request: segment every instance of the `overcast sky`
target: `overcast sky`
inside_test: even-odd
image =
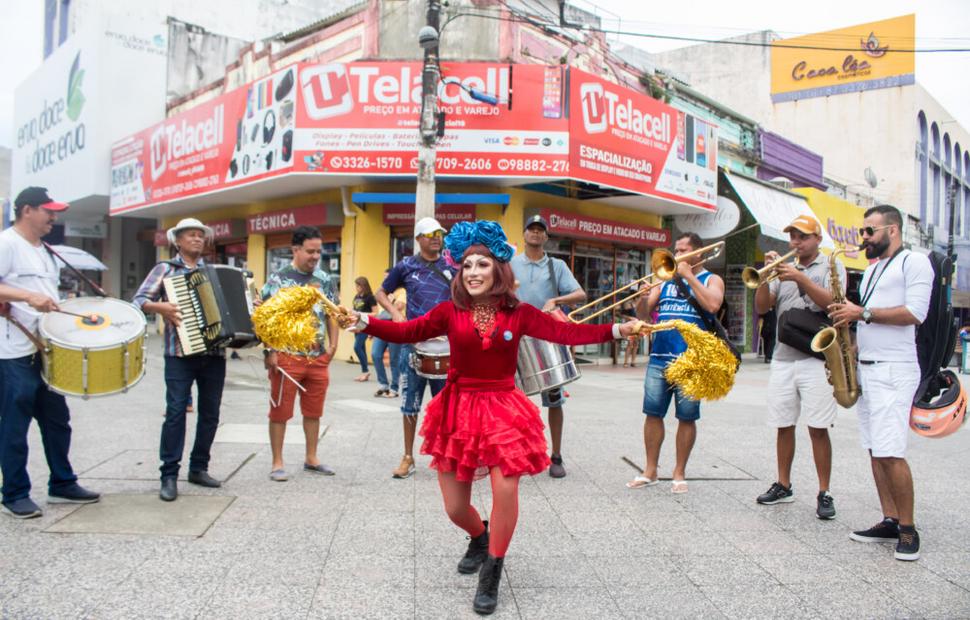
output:
[[[904,0],[812,0],[808,2],[696,0],[634,2],[630,0],[573,0],[579,7],[598,11],[605,20],[604,27],[630,31],[711,38],[723,38],[759,30],[774,30],[786,37],[839,28],[914,12],[917,16],[917,47],[970,47],[970,0],[922,0],[918,3]],[[14,88],[42,63],[42,30],[43,0],[0,0],[0,59],[0,145],[11,146],[14,138],[13,117]],[[917,78],[965,128],[970,129],[970,53],[917,54]],[[682,47],[683,43],[628,36],[624,41],[652,52]]]

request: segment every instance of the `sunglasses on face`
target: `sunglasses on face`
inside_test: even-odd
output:
[[[419,237],[429,239],[435,239],[435,238],[439,239],[443,238],[443,234],[441,230],[437,230],[430,233],[426,233],[419,235]]]
[[[868,226],[861,228],[860,232],[868,237],[872,237],[876,232],[887,228],[894,225],[889,223],[888,225],[876,226],[877,227]]]

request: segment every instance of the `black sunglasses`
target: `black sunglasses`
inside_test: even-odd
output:
[[[862,227],[859,231],[863,234],[870,237],[874,235],[876,231],[882,230],[889,227],[895,225],[893,224],[884,225],[875,227],[871,226]]]

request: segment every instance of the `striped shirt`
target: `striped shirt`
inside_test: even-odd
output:
[[[151,270],[133,297],[132,303],[141,309],[148,302],[168,301],[164,290],[163,279],[170,276],[184,274],[194,270],[185,265],[180,253],[170,262],[182,264],[182,267],[176,267],[167,262],[159,263]],[[177,329],[169,322],[165,320],[163,338],[163,355],[171,357],[184,357],[177,334]],[[204,355],[224,356],[224,348],[209,349]],[[197,266],[201,267],[206,263],[200,257],[197,262]]]
[[[695,324],[706,330],[704,321],[695,309],[688,298],[682,297],[675,281],[664,282],[661,288],[661,292],[657,307],[658,314],[657,322],[678,319]],[[687,347],[685,341],[677,330],[667,330],[654,333],[650,356],[650,364],[665,366],[671,363],[685,351]],[[706,285],[712,273],[705,269],[696,275],[701,284]],[[685,283],[685,287],[693,294],[689,284]]]

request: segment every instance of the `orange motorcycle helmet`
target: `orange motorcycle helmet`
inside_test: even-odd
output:
[[[911,410],[910,426],[913,431],[922,436],[938,438],[947,436],[959,429],[965,421],[967,402],[966,393],[956,374],[949,370],[942,370],[921,384]]]

